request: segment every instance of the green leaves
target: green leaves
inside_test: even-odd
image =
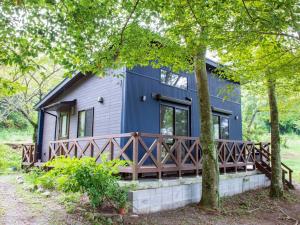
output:
[[[137,0],[133,1],[102,0],[92,1],[81,0],[77,1],[66,0],[62,1],[26,1],[26,7],[22,4],[17,7],[7,1],[1,5],[3,14],[5,18],[3,28],[6,33],[11,33],[13,38],[10,43],[17,44],[13,49],[20,58],[12,57],[12,62],[19,65],[28,61],[38,52],[42,52],[61,64],[70,72],[74,71],[91,72],[102,75],[106,68],[115,68],[124,65],[131,67],[138,64],[145,65],[152,61],[156,60],[155,66],[170,66],[174,70],[187,70],[192,71],[193,67],[189,59],[195,54],[195,49],[201,45],[208,45],[214,48],[221,46],[224,39],[223,32],[231,25],[230,16],[239,12],[239,7],[236,7],[238,0],[224,1],[170,1],[162,2],[158,0],[147,2]],[[23,14],[25,18],[15,30],[10,24],[14,23],[11,18],[18,13]],[[160,43],[159,47],[152,46],[152,42]],[[20,27],[23,32],[18,32]],[[27,49],[22,47],[28,45]]]
[[[105,201],[109,201],[117,207],[125,207],[127,200],[127,191],[119,186],[117,182],[118,180],[117,174],[119,173],[119,167],[126,166],[129,162],[122,160],[108,160],[108,156],[104,154],[101,157],[101,163],[96,163],[94,158],[89,157],[85,157],[81,159],[75,158],[67,158],[63,156],[56,158],[53,160],[46,163],[46,166],[52,167],[52,169],[41,176],[37,179],[37,183],[41,184],[47,188],[55,188],[62,191],[69,192],[83,192],[88,194],[91,203],[93,207],[100,207]]]

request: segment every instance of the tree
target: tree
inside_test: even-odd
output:
[[[230,43],[224,47],[230,56],[226,61],[230,62],[235,72],[239,71],[238,75],[244,82],[251,81],[263,80],[263,84],[268,88],[271,127],[272,169],[272,174],[270,194],[273,197],[281,197],[283,193],[283,187],[281,177],[280,140],[279,131],[279,120],[276,91],[276,85],[289,79],[296,81],[296,76],[299,70],[300,30],[299,22],[300,18],[299,13],[300,8],[298,1],[290,0],[274,1],[247,1],[242,0],[244,8],[244,17],[238,17],[236,22],[241,29],[253,35],[246,35],[238,44]],[[237,78],[237,74],[232,75]]]
[[[11,67],[2,67],[0,71],[0,80],[1,78],[5,79],[16,87],[13,92],[9,93],[3,92],[0,98],[1,109],[0,110],[0,116],[1,120],[5,120],[12,113],[16,112],[22,115],[28,122],[32,126],[34,131],[32,139],[36,141],[38,123],[37,125],[37,114],[33,106],[40,101],[51,88],[59,82],[62,78],[63,71],[61,67],[52,62],[44,56],[38,57],[40,59],[35,60],[36,65],[38,65],[38,69],[33,70],[29,71],[25,74],[20,73],[18,69]],[[4,90],[11,90],[7,86]]]
[[[208,86],[205,55],[208,48],[218,48],[226,38],[226,34],[233,26],[230,16],[238,12],[240,4],[234,0],[225,2],[215,1],[168,1],[164,2],[158,1],[111,1],[105,0],[92,2],[84,0],[76,1],[66,0],[54,2],[19,1],[17,6],[3,8],[6,20],[10,20],[12,13],[24,12],[26,20],[22,21],[23,33],[27,38],[35,40],[34,50],[44,49],[46,53],[59,62],[71,71],[77,70],[103,75],[106,68],[115,68],[122,65],[133,66],[137,64],[148,65],[150,61],[154,67],[169,66],[176,71],[181,70],[194,71],[198,82],[198,89],[201,124],[201,140],[203,148],[202,206],[213,208],[218,207],[218,165],[216,151],[213,138],[211,107]],[[2,5],[6,7],[10,3],[6,1]]]
[[[231,51],[228,55],[231,55],[229,61],[234,62],[234,71],[243,82],[255,81],[256,91],[262,88],[267,91],[269,99],[270,122],[271,130],[271,154],[272,174],[270,194],[273,197],[282,197],[283,193],[282,174],[281,168],[280,145],[279,122],[279,110],[277,102],[277,88],[287,90],[291,93],[296,91],[299,87],[299,61],[298,56],[300,53],[299,49],[294,50],[290,47],[296,47],[287,44],[285,38],[281,37],[265,37],[261,42],[259,46],[249,44],[243,48],[243,52],[239,52],[240,48]],[[235,54],[239,54],[241,57],[235,60],[233,58]]]
[[[201,124],[201,140],[203,147],[203,192],[201,202],[204,207],[214,208],[218,207],[218,166],[212,131],[211,111],[205,60],[206,49],[221,50],[229,43],[233,46],[241,39],[245,43],[263,35],[278,24],[270,23],[258,23],[251,15],[251,21],[244,19],[246,14],[250,15],[249,10],[244,3],[237,0],[221,1],[216,0],[210,1],[177,0],[171,1],[142,1],[138,0],[132,1],[102,0],[92,1],[82,0],[74,1],[70,0],[58,1],[17,1],[17,5],[12,5],[11,1],[6,0],[2,4],[3,21],[7,24],[11,24],[15,14],[24,13],[24,19],[19,26],[23,29],[14,31],[12,43],[16,41],[16,32],[21,33],[21,37],[25,37],[24,45],[17,47],[19,54],[23,52],[23,46],[29,44],[33,53],[25,55],[27,60],[38,51],[42,51],[64,66],[70,71],[79,70],[84,73],[89,72],[99,75],[104,75],[106,68],[115,68],[125,65],[129,67],[139,64],[144,65],[151,63],[154,67],[167,66],[176,71],[183,70],[194,71],[198,82],[198,89]],[[277,11],[265,15],[265,9],[270,4],[266,1],[261,4],[255,3],[262,17],[275,15]],[[29,40],[35,40],[31,46]],[[287,37],[286,33],[279,34]],[[6,28],[5,35],[9,33]],[[279,5],[279,9],[285,7]],[[287,27],[284,23],[281,27]],[[282,15],[282,11],[277,14]]]

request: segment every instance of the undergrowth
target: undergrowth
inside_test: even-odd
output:
[[[21,151],[17,149],[13,149],[8,146],[0,144],[0,173],[6,173],[14,171],[17,171],[21,169]]]
[[[47,163],[46,166],[53,168],[47,172],[39,169],[34,169],[28,174],[26,179],[34,185],[43,187],[47,189],[51,189],[61,191],[65,193],[85,193],[88,195],[90,203],[94,208],[99,207],[108,202],[116,208],[125,208],[127,203],[127,189],[120,187],[118,183],[119,177],[117,176],[119,172],[119,167],[127,165],[127,162],[122,160],[108,160],[106,155],[103,155],[101,159],[101,163],[96,163],[94,158],[89,157],[85,157],[81,159],[75,158],[71,158],[59,157]],[[66,197],[65,201],[71,202]]]

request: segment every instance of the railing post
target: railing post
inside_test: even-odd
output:
[[[224,174],[226,174],[226,166],[227,156],[226,152],[227,154],[226,150],[227,148],[226,147],[224,148],[224,147],[220,149],[222,149],[223,157],[222,163],[224,170],[223,168]],[[227,143],[222,143],[220,146],[222,146],[224,144],[224,146],[227,146]],[[219,154],[219,149],[218,152]]]
[[[75,139],[74,142],[74,157],[77,158],[78,156],[77,147],[77,143],[76,145],[77,141]]]
[[[262,154],[263,150],[263,144],[264,143],[260,142],[260,162],[263,162],[263,158]]]
[[[51,160],[51,142],[49,145],[49,150],[48,148],[49,153],[48,154],[48,161]]]
[[[33,161],[33,156],[32,145],[29,145],[29,163],[32,163]]]
[[[133,180],[137,180],[138,178],[138,170],[137,172],[138,168],[138,141],[139,133],[134,133],[133,136],[134,134],[133,145],[133,157],[132,174],[132,178]]]
[[[199,150],[200,140],[199,142],[199,146],[198,144],[198,140],[195,140],[196,144],[195,146],[196,154],[196,176],[199,176],[199,166],[200,162],[199,157]]]
[[[90,157],[93,157],[94,155],[94,145],[92,140],[90,140]]]
[[[110,153],[110,157],[112,161],[114,158],[114,145],[112,140],[110,140],[109,149]]]
[[[256,150],[255,143],[251,142],[251,153],[253,157],[253,170],[256,170]],[[247,162],[248,164],[248,159]]]
[[[158,177],[160,181],[162,178],[162,168],[161,157],[162,143],[163,139],[162,141],[162,135],[160,134],[158,139],[157,142],[157,155],[158,171]]]
[[[235,171],[237,174],[237,169],[238,165],[236,164],[238,164],[237,159],[238,161],[237,152],[237,143],[236,145],[233,141],[233,151],[234,157]]]
[[[32,146],[34,146],[34,163],[37,162],[37,153],[38,147],[36,143]]]
[[[179,178],[183,177],[182,176],[182,172],[181,170],[182,166],[182,162],[181,157],[182,159],[181,155],[182,149],[181,150],[182,146],[182,142],[181,144],[182,140],[179,138],[177,138],[177,140],[179,143],[177,146],[176,150],[177,152],[177,160],[179,165],[178,168]]]
[[[22,162],[24,162],[25,152],[24,148],[25,148],[23,144],[22,145]]]

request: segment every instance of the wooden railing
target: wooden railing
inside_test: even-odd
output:
[[[168,173],[177,173],[179,177],[184,173],[193,173],[197,175],[201,173],[203,156],[201,143],[198,138],[194,137],[172,136],[165,135],[133,132],[122,134],[64,140],[50,141],[49,148],[48,161],[56,157],[62,155],[80,158],[86,156],[94,157],[96,161],[101,162],[101,154],[108,154],[110,159],[124,159],[132,162],[129,167],[121,168],[121,172],[131,174],[133,179],[137,179],[139,175],[149,175],[157,174],[159,178]],[[216,145],[218,152],[219,165],[221,172],[255,169],[255,145],[251,142],[224,140],[216,140]]]
[[[87,156],[95,158],[97,162],[101,163],[101,155],[108,154],[109,159],[123,159],[131,162],[129,166],[120,169],[121,173],[132,175],[132,179],[136,180],[140,176],[151,176],[156,175],[160,178],[165,175],[170,174],[176,174],[180,177],[186,173],[199,175],[202,171],[202,165],[203,157],[202,146],[198,137],[171,136],[166,135],[132,132],[123,134],[109,135],[53,141],[49,143],[48,161],[58,156],[78,157],[79,158]],[[243,171],[258,169],[270,178],[272,169],[270,147],[270,143],[260,143],[256,144],[249,141],[217,140],[215,141],[217,152],[220,172],[227,172],[245,170]],[[36,148],[35,144],[22,144],[22,165],[31,166],[36,163]],[[282,175],[284,183],[292,188],[292,170],[282,162]]]
[[[30,144],[21,144],[22,154],[22,165],[27,166],[32,166],[36,161],[36,145],[32,143],[28,143]]]
[[[255,145],[256,159],[256,167],[268,177],[271,179],[272,171],[271,155],[270,150],[271,148],[270,143],[259,143]],[[281,162],[282,175],[282,179],[284,184],[285,184],[290,188],[294,188],[292,181],[292,176],[293,170],[289,168],[286,164],[282,163]]]

